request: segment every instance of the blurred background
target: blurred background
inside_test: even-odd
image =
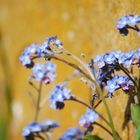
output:
[[[81,52],[85,54],[87,62],[98,54],[104,53],[108,51],[120,49],[123,51],[139,48],[140,39],[136,33],[132,32],[126,37],[121,36],[115,28],[116,21],[122,16],[130,14],[140,14],[140,0],[66,0],[57,1],[59,0],[0,0],[0,140],[23,140],[21,133],[23,127],[24,127],[33,120],[35,111],[31,98],[29,95],[30,91],[36,97],[36,92],[28,83],[28,78],[31,73],[31,70],[24,68],[19,61],[19,57],[24,48],[34,42],[41,42],[51,35],[57,35],[58,37],[63,43],[66,48],[77,56],[80,56]],[[55,120],[61,124],[61,127],[55,130],[53,136],[53,140],[57,140],[60,136],[68,127],[72,127],[78,125],[78,121],[81,115],[87,110],[82,106],[73,102],[66,102],[65,110],[57,111],[50,109],[48,100],[41,110],[39,120],[42,121],[48,119]],[[109,105],[112,113],[116,128],[122,136],[124,140],[128,139],[128,133],[127,129],[123,130],[121,129],[123,120],[123,115],[127,100],[127,95],[120,93],[116,93],[116,96],[112,99],[108,99],[107,101]],[[72,69],[61,63],[55,62],[58,64],[57,71],[58,75],[57,80],[50,85],[43,87],[43,97],[47,98],[47,96],[55,85],[56,84],[72,73]],[[68,84],[72,89],[72,93],[89,102],[89,89],[81,82],[75,78]],[[111,140],[111,137],[100,129],[95,127],[94,134],[97,134],[104,138]],[[132,127],[132,122],[129,123],[130,128],[129,137],[132,140],[134,131]],[[102,114],[102,115],[106,117],[106,113],[102,104],[98,109]]]

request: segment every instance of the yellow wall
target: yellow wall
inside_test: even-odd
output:
[[[7,73],[10,72],[10,78],[8,74],[4,75],[3,65],[0,63],[0,84],[1,82],[0,91],[0,101],[2,110],[6,110],[6,106],[3,87],[4,83],[4,79],[11,79],[13,88],[12,89],[13,105],[12,105],[14,116],[10,128],[10,140],[22,139],[21,132],[22,128],[33,119],[34,108],[30,98],[27,93],[30,91],[35,92],[27,83],[28,77],[31,71],[23,67],[19,62],[19,56],[25,47],[35,41],[40,42],[51,35],[57,35],[63,42],[66,49],[67,49],[79,57],[81,52],[85,53],[87,61],[93,56],[109,51],[119,49],[123,51],[134,49],[139,47],[140,40],[137,34],[132,32],[126,37],[121,37],[115,27],[116,22],[121,16],[132,13],[136,13],[140,15],[140,0],[49,0],[0,0],[0,29],[2,40],[2,45],[5,49],[8,60],[3,59],[10,64]],[[49,119],[53,119],[61,123],[61,127],[54,132],[55,135],[53,139],[57,139],[68,127],[76,125],[81,114],[85,112],[85,108],[75,103],[66,103],[65,109],[61,111],[54,111],[49,108],[49,100],[41,111],[39,120]],[[114,99],[108,100],[109,105],[111,106],[113,118],[116,127],[122,136],[124,140],[126,139],[127,130],[123,131],[121,129],[121,125],[123,121],[123,113],[125,108],[127,96],[120,92]],[[56,82],[49,86],[44,88],[43,92],[44,96],[49,93],[49,92],[55,84],[72,72],[72,69],[70,69],[61,63],[58,63],[58,71],[59,75]],[[88,102],[88,88],[79,81],[74,79],[69,85],[72,87],[74,93],[78,95],[82,98],[86,98]],[[108,134],[97,128],[94,134],[98,134],[107,139],[111,139]],[[102,105],[99,108],[104,117],[105,112]],[[130,134],[131,138],[133,135],[133,128]],[[78,84],[81,88],[79,90]],[[7,111],[1,111],[5,113]]]

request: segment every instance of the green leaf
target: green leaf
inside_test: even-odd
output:
[[[137,104],[132,104],[131,107],[131,116],[134,123],[137,128],[140,126],[140,106],[136,105]]]
[[[137,130],[137,131],[134,137],[134,140],[140,140],[140,126]]]
[[[104,140],[96,135],[86,135],[84,139],[85,140]]]

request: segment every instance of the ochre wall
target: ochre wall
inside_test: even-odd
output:
[[[19,56],[25,47],[33,42],[40,42],[51,35],[57,35],[63,41],[65,48],[80,57],[80,53],[85,53],[87,62],[90,58],[102,53],[113,50],[120,49],[123,51],[134,49],[139,47],[139,38],[137,34],[132,32],[126,37],[122,37],[115,28],[116,21],[122,16],[132,13],[140,15],[140,0],[60,0],[62,1],[54,0],[0,0],[0,29],[2,41],[2,44],[6,52],[7,60],[2,60],[9,63],[9,67],[8,71],[10,74],[10,78],[8,74],[4,75],[3,65],[0,63],[0,84],[1,82],[0,91],[0,102],[2,110],[6,110],[6,106],[3,86],[4,84],[4,79],[12,79],[12,92],[13,104],[12,102],[13,118],[10,128],[10,140],[22,139],[21,132],[22,128],[27,124],[32,121],[34,113],[34,107],[28,94],[29,91],[36,92],[27,84],[28,77],[31,71],[23,67],[19,62]],[[54,131],[53,139],[57,140],[60,135],[69,127],[76,125],[80,116],[86,109],[80,105],[72,102],[66,103],[65,109],[61,111],[54,111],[49,108],[49,100],[47,102],[41,111],[39,119],[40,121],[46,119],[53,119],[59,122],[62,126]],[[113,99],[109,99],[108,101],[116,128],[120,133],[124,140],[127,138],[127,130],[122,131],[121,126],[123,119],[123,114],[128,96],[122,93],[118,93]],[[89,91],[87,87],[77,79],[73,79],[69,84],[72,89],[73,93],[78,95],[88,101],[89,95]],[[43,96],[49,93],[53,86],[62,79],[67,76],[73,71],[61,63],[58,63],[58,76],[57,81],[48,86],[43,88]],[[96,127],[94,133],[97,134],[106,139],[111,140],[110,136]],[[106,113],[103,106],[101,105],[98,109],[104,117]],[[130,132],[130,140],[133,136],[133,128]],[[33,93],[35,97],[37,93]]]

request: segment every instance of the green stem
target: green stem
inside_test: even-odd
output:
[[[139,69],[139,73],[138,86],[138,94],[139,98],[138,96],[139,103],[139,107],[140,105],[140,71]]]
[[[119,139],[118,138],[118,134],[117,136],[116,132],[113,122],[109,108],[106,102],[100,87],[99,86],[96,80],[95,81],[96,77],[95,79],[94,74],[93,75],[89,67],[77,57],[66,50],[64,50],[65,54],[66,54],[74,59],[82,65],[83,65],[83,66],[87,72],[88,72],[90,77],[91,77],[91,79],[97,88],[99,94],[102,99],[106,109],[108,117],[110,122],[110,126],[111,126],[114,139],[115,140]]]
[[[97,82],[96,84],[97,90],[104,104],[108,117],[112,131],[113,136],[114,140],[118,140],[119,138],[121,140],[121,138],[118,134],[115,129],[111,115],[110,111],[105,99],[101,90]]]
[[[109,130],[102,125],[96,122],[94,122],[93,125],[96,125],[100,127],[106,131],[109,135],[113,136],[113,134],[109,131],[111,130]]]
[[[102,99],[100,99],[97,103],[97,104],[92,107],[95,109],[102,103]],[[108,98],[108,97],[107,93],[104,97],[104,98]]]
[[[42,140],[45,140],[44,136],[43,138],[39,133],[35,133],[37,134],[35,135],[34,136]]]
[[[130,72],[126,70],[128,69],[126,69],[122,66],[120,64],[120,69],[127,75],[134,84],[138,90],[138,85],[137,84],[133,78],[129,73]]]
[[[75,101],[85,106],[90,109],[92,109],[92,107],[86,103],[72,96],[71,96],[70,100],[73,101]]]
[[[71,96],[70,100],[66,100],[69,101],[74,101],[79,103],[87,107],[92,110],[94,109],[91,107],[91,106],[84,102],[72,96]],[[107,125],[111,127],[110,123],[100,114],[97,112],[100,117]],[[95,109],[94,111],[96,112]]]
[[[51,56],[50,58],[60,61],[72,67],[77,70],[87,78],[92,81],[93,81],[90,76],[79,67],[73,63],[69,62],[68,61],[56,56]]]
[[[35,119],[33,120],[37,121],[39,115],[40,107],[41,94],[42,86],[42,81],[41,81],[39,86],[38,93],[38,97],[36,107]]]
[[[78,62],[84,67],[82,68],[86,68],[85,69],[89,74],[90,78],[91,76],[92,81],[95,81],[95,78],[90,69],[85,62],[81,61],[81,59],[79,59],[79,58],[68,51],[64,49],[63,48],[64,53],[72,58]]]
[[[122,66],[120,64],[120,69],[127,75],[134,84],[136,89],[137,96],[138,100],[138,104],[140,105],[140,86],[136,84],[138,83],[136,82],[135,81],[131,75],[130,75],[129,71]],[[138,81],[139,81],[139,80],[138,79]]]

